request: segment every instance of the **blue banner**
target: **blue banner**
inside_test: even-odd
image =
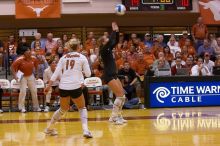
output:
[[[220,105],[220,82],[169,82],[163,83],[159,82],[161,83],[150,83],[150,107],[172,107],[191,106],[207,106]]]

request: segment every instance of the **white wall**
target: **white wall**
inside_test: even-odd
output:
[[[91,1],[89,4],[88,2],[84,3],[63,3],[62,6],[62,14],[76,14],[83,13],[81,14],[96,13],[114,13],[114,6],[115,8],[116,4],[121,3],[121,0],[91,0]],[[15,15],[15,4],[14,0],[0,0],[0,15]]]

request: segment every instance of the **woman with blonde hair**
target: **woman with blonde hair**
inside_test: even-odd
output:
[[[88,128],[88,124],[87,116],[88,118],[87,110],[85,106],[85,102],[81,87],[83,76],[90,77],[91,73],[87,58],[83,55],[77,52],[77,50],[79,46],[79,41],[76,39],[71,39],[69,42],[69,53],[65,54],[59,61],[56,69],[49,82],[47,87],[45,89],[45,93],[47,93],[50,89],[52,84],[58,77],[59,75],[60,79],[59,87],[60,93],[60,107],[53,115],[49,125],[48,126],[45,130],[45,133],[49,135],[56,135],[58,134],[56,130],[54,129],[54,125],[69,109],[69,104],[71,99],[76,105],[80,114],[81,122],[82,122],[83,136],[87,138],[92,138],[92,134],[90,132]]]

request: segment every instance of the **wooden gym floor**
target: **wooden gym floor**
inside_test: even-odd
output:
[[[202,107],[198,108],[175,108],[169,109],[165,108],[161,109],[127,110],[124,111],[124,117],[128,120],[127,124],[120,126],[111,124],[107,121],[110,113],[110,110],[105,110],[89,111],[89,126],[94,138],[92,139],[85,139],[82,137],[81,124],[79,120],[78,112],[70,112],[56,125],[59,135],[54,137],[46,136],[43,131],[52,116],[53,112],[47,113],[43,113],[31,112],[24,114],[16,112],[0,114],[0,146],[220,146],[220,107]]]

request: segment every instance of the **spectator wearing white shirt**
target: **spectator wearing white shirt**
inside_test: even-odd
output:
[[[208,52],[205,52],[204,57],[204,64],[203,62],[204,66],[206,66],[211,74],[213,73],[213,68],[215,65],[215,63],[214,62],[210,60],[210,56]]]
[[[170,50],[173,55],[174,57],[176,53],[177,52],[181,52],[181,48],[175,44],[178,43],[175,38],[176,37],[171,37],[169,41],[171,43],[167,45],[170,47]]]
[[[179,47],[179,42],[177,41],[175,40],[177,39],[175,39],[174,46]],[[167,43],[168,47],[169,46],[171,45],[171,41],[169,40]],[[175,38],[175,36],[174,34],[171,34],[170,39],[173,38]]]
[[[192,67],[191,72],[191,76],[208,76],[212,74],[210,73],[208,68],[203,64],[203,59],[202,58],[198,58],[197,64]]]
[[[181,65],[186,65],[186,63],[183,59],[182,61],[182,55],[181,52],[177,51],[175,54],[175,60],[172,61],[171,66],[171,67],[176,65],[176,61],[174,61],[178,58],[180,58],[181,60]]]
[[[56,61],[53,61],[49,62],[49,64],[50,66],[46,69],[45,70],[43,76],[43,80],[46,85],[50,82],[49,81],[53,74],[56,68],[57,63]],[[59,91],[58,84],[59,86],[59,79],[58,79],[52,83],[52,86],[46,95],[46,105],[44,111],[45,112],[49,112],[50,108],[50,103],[51,95],[52,91],[54,91],[58,93]]]

